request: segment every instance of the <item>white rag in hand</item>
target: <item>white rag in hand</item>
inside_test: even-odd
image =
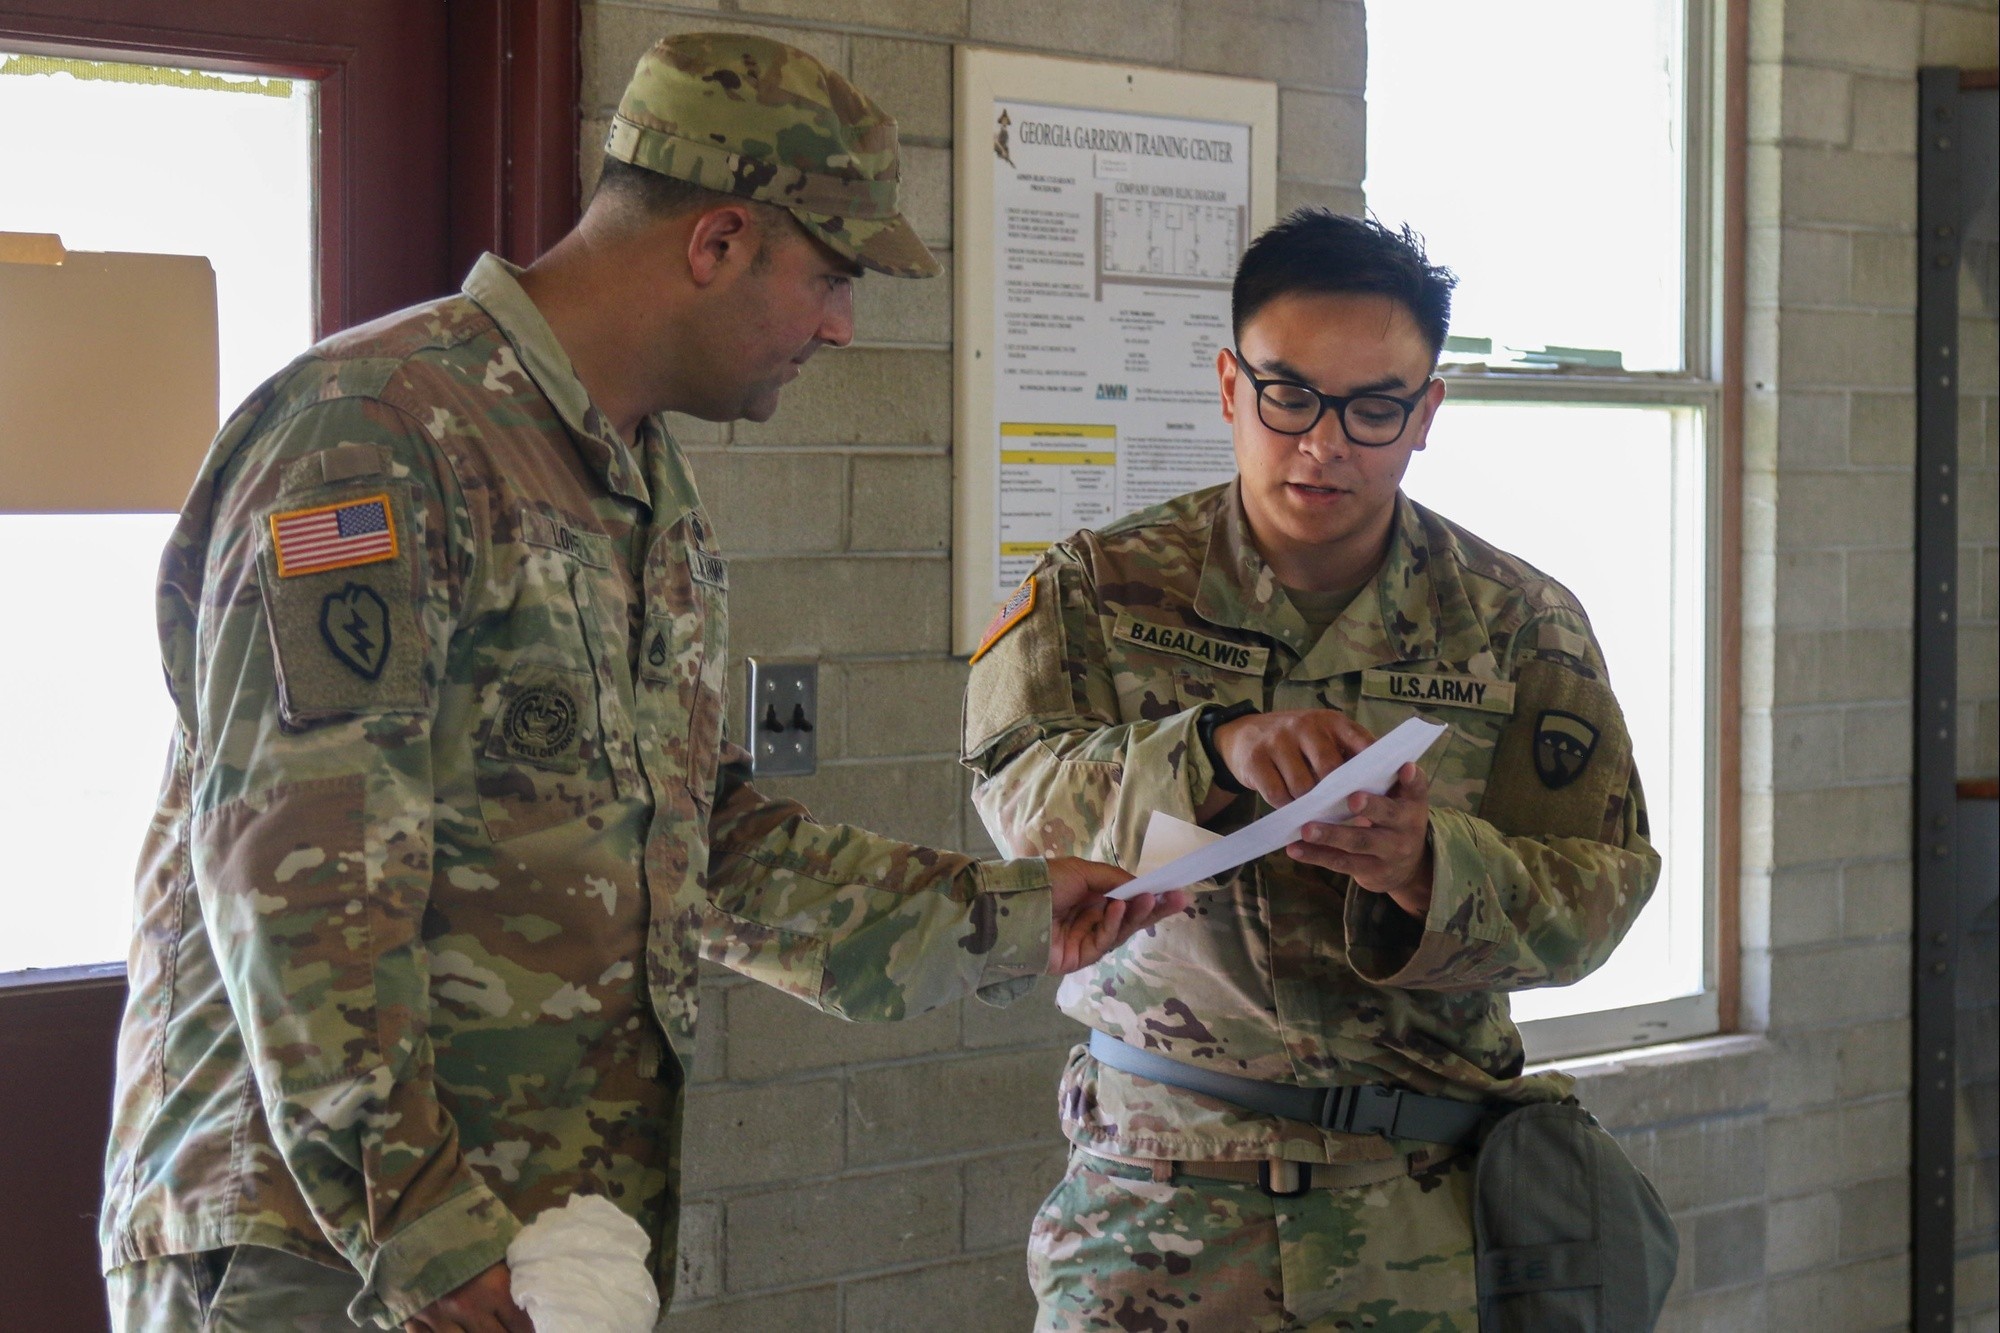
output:
[[[513,1300],[531,1317],[537,1333],[651,1333],[658,1313],[658,1294],[646,1261],[650,1242],[642,1228],[615,1205],[600,1196],[573,1196],[562,1208],[542,1212],[514,1238],[507,1251]]]

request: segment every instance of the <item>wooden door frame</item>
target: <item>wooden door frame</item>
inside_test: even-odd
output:
[[[17,51],[152,63],[177,59],[206,68],[309,77],[319,83],[318,205],[314,242],[320,259],[315,329],[322,336],[451,288],[484,249],[525,265],[567,232],[578,214],[579,0],[448,0],[443,9],[448,64],[442,79],[410,80],[402,94],[445,115],[447,163],[440,186],[439,233],[447,239],[444,263],[414,265],[396,260],[408,232],[375,233],[368,200],[398,189],[400,162],[393,153],[352,151],[360,132],[380,127],[358,125],[354,81],[380,77],[362,51],[323,32],[279,31],[261,0],[184,0],[178,21],[135,22],[120,12],[140,7],[123,0],[26,3],[0,0],[0,46]],[[224,37],[208,30],[235,20],[245,35]],[[373,135],[378,150],[395,136]]]
[[[306,77],[319,83],[315,224],[317,337],[452,290],[482,250],[525,265],[567,232],[578,213],[579,0],[347,0],[316,4],[215,0],[0,0],[0,50]],[[126,994],[124,966],[120,963],[0,974],[0,1254],[9,1306],[5,1324],[61,1332],[105,1328],[94,1235],[104,1137],[110,1120],[115,1035]],[[356,40],[367,20],[378,32],[407,21],[427,25],[422,44]],[[418,69],[416,49],[444,51],[444,69]],[[399,132],[409,122],[429,126],[415,136]]]

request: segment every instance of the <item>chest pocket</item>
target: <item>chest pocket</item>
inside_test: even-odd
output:
[[[524,545],[518,593],[505,625],[493,636],[493,681],[484,692],[475,781],[489,836],[497,842],[583,819],[618,795],[612,752],[629,747],[616,699],[605,699],[593,660],[592,631],[579,604],[577,581],[589,575],[577,559],[554,550]]]
[[[646,761],[663,803],[676,799],[675,786],[703,812],[711,806],[722,738],[727,650],[727,563],[713,550],[708,526],[699,511],[691,511],[656,538],[648,555],[646,574],[648,612],[639,649],[638,674],[646,712],[657,732],[657,742],[648,745]]]
[[[1359,697],[1354,708],[1355,720],[1379,737],[1413,715],[1450,726],[1449,737],[1428,752],[1421,765],[1431,785],[1431,802],[1441,808],[1477,813],[1493,767],[1495,747],[1513,711],[1514,687],[1511,682],[1454,674],[1407,671],[1368,670],[1362,673]]]

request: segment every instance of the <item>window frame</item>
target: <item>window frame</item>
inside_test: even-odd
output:
[[[0,0],[0,50],[312,78],[319,83],[315,336],[454,290],[476,253],[488,249],[521,264],[532,260],[569,230],[578,212],[580,8],[575,0],[502,0],[490,5],[453,4],[431,14],[419,40],[403,0],[355,0],[336,6],[305,0],[184,0],[167,14],[154,0]],[[126,996],[125,964],[114,962],[0,974],[0,1139],[39,1145],[33,1154],[0,1154],[0,1282],[16,1299],[10,1315],[24,1327],[69,1327],[103,1302],[95,1229],[112,1095],[112,1053]]]
[[[1739,1005],[1737,912],[1740,847],[1740,644],[1743,165],[1746,0],[1682,0],[1686,143],[1683,170],[1684,210],[1683,366],[1679,371],[1546,374],[1440,367],[1452,400],[1464,403],[1687,407],[1700,413],[1704,475],[1702,622],[1705,666],[1702,789],[1712,794],[1703,811],[1702,989],[1694,995],[1521,1023],[1530,1061],[1540,1063],[1701,1037],[1736,1029]]]

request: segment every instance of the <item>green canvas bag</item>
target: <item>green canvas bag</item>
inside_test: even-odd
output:
[[[1675,1275],[1679,1247],[1676,1229],[1656,1190],[1593,1116],[1576,1104],[1527,1105],[1494,1122],[1478,1152],[1473,1208],[1477,1259],[1480,1333],[1651,1333]]]

